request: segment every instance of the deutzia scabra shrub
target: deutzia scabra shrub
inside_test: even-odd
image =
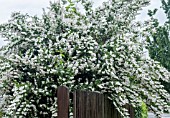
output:
[[[134,20],[137,13],[142,7],[148,4],[149,0],[133,0],[130,2],[121,1],[115,2],[106,2],[101,6],[93,10],[91,2],[90,1],[74,1],[68,0],[68,2],[62,1],[59,3],[51,3],[48,12],[44,12],[41,18],[34,16],[30,16],[27,14],[13,13],[11,20],[4,24],[0,25],[0,32],[2,36],[8,40],[8,44],[1,49],[2,57],[1,55],[0,72],[1,79],[3,82],[3,87],[1,90],[3,93],[3,106],[5,117],[12,117],[12,116],[25,118],[30,117],[37,118],[51,118],[57,116],[56,95],[56,88],[61,85],[67,85],[71,91],[78,89],[96,91],[107,94],[123,117],[128,117],[127,110],[123,108],[123,105],[130,103],[135,107],[140,106],[143,100],[147,104],[150,110],[154,111],[159,118],[162,112],[170,110],[167,102],[170,96],[161,84],[160,80],[169,82],[170,73],[156,62],[145,55],[145,46],[147,46],[145,39],[151,35],[147,32],[152,29],[153,25],[149,22],[144,23],[136,22]],[[76,6],[76,4],[83,5],[83,14]]]

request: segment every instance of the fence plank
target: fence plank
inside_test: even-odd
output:
[[[58,117],[56,118],[69,118],[69,91],[67,87],[61,86],[59,88],[58,86],[57,92],[57,96],[58,102],[57,100],[58,108]]]
[[[113,104],[111,100],[108,99],[106,95],[94,92],[82,91],[75,91],[73,94],[73,118],[121,118],[120,114],[116,109]],[[58,102],[57,100],[58,108],[58,117],[56,118],[69,118],[69,91],[67,87],[61,86],[59,87],[58,88],[57,92]],[[123,107],[127,108],[128,111],[130,115],[130,118],[135,118],[135,113],[134,108],[130,105],[126,105]]]
[[[130,118],[135,118],[135,110],[132,105],[127,104],[123,107],[127,109],[129,114],[130,114]]]
[[[129,110],[130,118],[135,118],[135,111],[132,105],[129,105]]]
[[[73,112],[74,110],[74,118],[120,118],[120,115],[113,105],[111,101],[105,95],[93,92],[80,91],[76,91],[75,93],[74,91],[74,99],[73,97],[74,104],[73,102],[74,107]]]

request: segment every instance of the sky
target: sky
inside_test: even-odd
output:
[[[42,12],[42,8],[47,8],[49,5],[49,1],[58,1],[56,0],[0,0],[0,24],[7,22],[10,18],[12,12],[16,12],[20,11],[22,13],[28,13],[30,15],[36,15],[41,16]],[[151,0],[151,4],[147,7],[143,8],[144,9],[140,12],[141,14],[137,16],[137,20],[143,20],[141,21],[148,19],[147,13],[148,9],[160,8],[161,3],[160,1],[162,0]],[[159,10],[157,14],[156,15],[157,18],[159,19],[160,23],[164,23],[166,18],[165,19],[165,15],[162,10]],[[101,5],[105,0],[92,0],[94,1],[94,5],[97,6]],[[6,44],[0,36],[0,47]]]

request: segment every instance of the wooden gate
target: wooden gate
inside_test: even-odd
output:
[[[107,97],[108,96],[98,93],[94,92],[82,91],[75,91],[73,94],[73,118],[121,118],[120,114],[116,109],[112,103]],[[65,86],[60,86],[57,91],[58,103],[58,118],[69,118],[69,92],[68,88],[64,87]],[[132,106],[128,105],[124,106],[127,108],[130,115],[130,118],[134,118],[134,110]]]

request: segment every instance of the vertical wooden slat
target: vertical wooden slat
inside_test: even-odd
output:
[[[122,118],[122,117],[118,111],[114,106],[111,100],[108,99],[107,96],[99,93],[93,92],[81,91],[77,91],[72,94],[74,94],[73,101],[73,118]],[[134,109],[133,107],[129,105],[127,105],[123,106],[127,109],[130,115],[130,118],[134,118]]]
[[[73,102],[74,110],[73,108],[74,114],[74,118],[120,118],[120,115],[114,106],[111,100],[108,99],[105,95],[93,92],[80,91],[76,91],[75,93],[74,91],[74,99],[73,97],[74,104]]]
[[[58,108],[58,117],[56,118],[69,118],[69,91],[67,87],[61,86],[59,88],[58,86],[57,93],[57,98],[58,102],[57,100]]]
[[[130,118],[135,118],[135,110],[132,105],[127,104],[123,107],[127,109],[129,114],[130,114]]]
[[[108,99],[106,95],[104,97],[104,107],[105,111],[104,109],[104,114],[103,118],[117,118],[117,115],[116,110],[111,100]]]
[[[113,118],[118,118],[118,112],[116,108],[112,109],[114,110]]]
[[[74,118],[102,118],[103,110],[103,100],[101,94],[90,92],[81,91],[78,91],[74,92],[74,101],[73,99],[74,103],[73,105],[74,107]]]
[[[130,118],[135,118],[135,110],[132,105],[129,105],[129,110]]]

